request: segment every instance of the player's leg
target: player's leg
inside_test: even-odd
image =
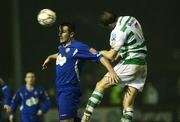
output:
[[[81,122],[89,122],[90,120],[90,118],[94,110],[98,104],[100,104],[101,101],[103,97],[104,91],[111,86],[112,86],[108,81],[108,77],[105,76],[103,79],[96,84],[96,87],[88,101],[87,106],[86,106],[84,114],[82,118]]]
[[[77,112],[80,102],[81,95],[80,88],[69,88],[59,94],[58,99],[58,104],[59,118],[60,122],[76,122],[76,119],[73,119],[77,117]]]
[[[123,103],[123,112],[121,120],[121,122],[132,122],[133,118],[133,114],[134,112],[133,108],[135,99],[137,95],[138,91],[136,88],[129,86],[128,86],[124,88],[125,92],[124,90]]]
[[[123,72],[121,77],[124,82],[126,82],[126,86],[127,85],[124,90],[123,103],[123,114],[121,120],[123,122],[132,122],[133,116],[133,112],[134,112],[133,108],[135,100],[136,97],[139,92],[141,92],[145,83],[147,72],[147,66],[145,65],[128,65],[125,73],[124,74]]]

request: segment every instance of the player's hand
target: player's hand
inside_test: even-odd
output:
[[[4,82],[4,81],[1,77],[0,79],[0,84],[3,84]]]
[[[108,80],[110,83],[110,84],[114,85],[118,83],[119,82],[119,78],[117,74],[115,73],[117,72],[111,71],[113,72],[109,72]]]
[[[4,109],[7,111],[5,112],[10,112],[11,111],[11,107],[10,106],[5,104],[4,107]]]
[[[39,109],[36,115],[41,116],[43,115],[43,112],[40,110]]]
[[[15,122],[13,121],[14,119],[14,115],[12,114],[9,115],[9,121],[11,122]]]
[[[47,66],[50,61],[49,57],[48,59],[47,57],[42,66],[42,70],[47,69]]]

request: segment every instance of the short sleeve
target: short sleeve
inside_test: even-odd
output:
[[[98,61],[99,61],[102,56],[103,55],[98,54],[100,53],[93,48],[90,48],[88,45],[82,44],[83,45],[79,45],[75,50],[73,54],[74,57],[76,57],[88,60],[97,62]]]
[[[126,33],[119,30],[115,30],[117,31],[113,31],[111,34],[110,41],[111,48],[116,51],[120,51],[118,50],[123,46],[126,39]]]

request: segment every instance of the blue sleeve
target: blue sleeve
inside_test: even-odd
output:
[[[20,105],[22,100],[20,95],[20,91],[19,89],[13,97],[11,105],[11,112],[14,113],[19,105]]]
[[[41,109],[43,113],[45,113],[49,110],[51,106],[51,102],[49,97],[46,91],[44,89],[43,91],[40,98],[41,102],[40,111]]]
[[[73,54],[74,57],[76,57],[89,60],[95,62],[99,61],[102,56],[102,55],[97,52],[94,48],[90,48],[90,47],[84,44],[82,44],[78,46],[77,49],[76,48]]]
[[[4,98],[4,104],[9,105],[11,104],[11,97],[12,97],[10,89],[5,82],[1,79],[0,80],[0,87],[2,91]]]

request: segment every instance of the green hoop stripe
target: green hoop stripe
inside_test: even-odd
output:
[[[128,22],[129,22],[132,17],[129,17],[127,21],[125,23],[121,29],[121,31],[125,32],[123,31],[125,31],[127,27],[126,26]]]
[[[123,64],[131,64],[144,65],[146,64],[146,60],[145,59],[135,58],[133,59],[126,59]]]
[[[91,98],[92,97],[93,97],[99,100],[103,99],[102,98],[102,97],[96,94],[92,94]]]
[[[87,104],[93,108],[94,108],[98,105],[97,104],[89,100]]]

